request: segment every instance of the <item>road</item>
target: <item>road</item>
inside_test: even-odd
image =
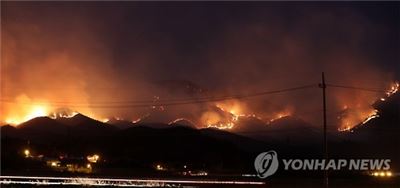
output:
[[[247,186],[254,185],[254,186],[258,185],[260,186],[265,185],[265,182],[259,181],[238,181],[230,180],[232,181],[208,180],[205,179],[201,180],[177,179],[134,179],[100,178],[74,177],[49,177],[21,176],[0,176],[0,184],[5,185],[13,185],[17,184],[22,185],[56,185],[79,186],[106,186],[129,187],[172,187],[191,186],[195,186],[222,185],[231,186],[238,185]]]

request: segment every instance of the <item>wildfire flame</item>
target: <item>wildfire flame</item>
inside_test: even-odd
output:
[[[79,113],[66,108],[57,108],[53,106],[48,102],[44,100],[34,100],[23,94],[16,97],[14,102],[10,106],[10,110],[6,113],[4,121],[5,123],[10,125],[17,126],[22,123],[30,120],[37,117],[41,117],[45,116],[53,119],[62,118],[70,118],[74,116]],[[92,113],[86,113],[88,117],[95,119],[102,119]]]
[[[233,128],[235,124],[232,122],[225,123],[219,122],[218,123],[212,124],[208,124],[207,127],[210,128],[215,128],[223,130],[227,129],[231,129]]]
[[[48,114],[46,106],[42,105],[31,105],[27,110],[26,109],[27,113],[23,115],[19,116],[12,116],[6,119],[5,122],[8,124],[16,125],[29,120],[36,117],[47,116]]]
[[[397,82],[393,83],[390,87],[390,88],[386,93],[387,97],[389,97],[398,92],[400,84],[398,83],[400,82]]]
[[[180,121],[186,121],[193,125],[196,125],[194,122],[188,119],[184,118],[178,118],[168,123],[168,125],[171,125],[176,123]]]
[[[338,128],[338,131],[342,132],[345,131],[351,131],[352,128],[358,124],[360,124],[360,120],[358,119],[354,116],[349,116],[351,117],[344,118],[342,121],[342,127]],[[371,120],[375,118],[379,117],[379,114],[378,110],[375,109],[371,111],[366,115],[362,114],[359,114],[359,118],[367,116],[363,119],[365,120],[361,120],[361,125],[363,125],[370,121]]]
[[[352,128],[358,124],[363,125],[375,118],[379,117],[379,113],[378,110],[374,109],[369,109],[371,110],[357,110],[357,113],[351,113],[353,114],[346,116],[348,117],[339,117],[342,121],[341,127],[337,129],[342,132],[345,131],[351,131]],[[381,101],[386,101],[386,99],[398,92],[400,86],[399,82],[395,82],[390,85],[389,89],[385,92],[386,96],[387,97],[382,97],[378,99]],[[346,105],[343,110],[347,110],[349,109]],[[372,106],[369,107],[372,108]]]
[[[215,112],[206,112],[203,116],[204,123],[208,128],[227,129],[233,129],[240,117],[251,116],[256,116],[253,114],[251,115],[243,113],[243,106],[239,101],[233,100],[231,101],[221,102],[216,104],[215,106],[218,111],[223,113],[222,114]]]
[[[224,116],[219,114],[215,112],[206,112],[203,116],[204,123],[208,128],[227,129],[233,129],[240,119],[241,118],[255,118],[265,123],[270,123],[278,119],[286,117],[292,115],[292,112],[288,109],[283,110],[273,114],[272,116],[264,118],[257,115],[253,113],[246,113],[246,108],[244,104],[238,101],[229,101],[227,102],[221,102],[216,104],[215,107],[220,111],[228,115]]]
[[[33,102],[30,98],[25,95],[19,95],[19,96],[15,98],[15,108],[12,108],[12,110],[6,114],[5,122],[8,124],[13,125],[17,125],[24,122],[36,117],[44,116],[48,116],[49,114],[49,106],[47,103],[41,102],[42,103],[37,102]]]
[[[230,101],[217,102],[211,105],[213,107],[202,113],[199,120],[191,120],[184,118],[178,118],[168,123],[169,124],[173,124],[180,121],[187,121],[195,125],[199,125],[211,128],[225,129],[227,130],[234,129],[235,126],[241,118],[256,118],[267,124],[269,124],[278,119],[293,115],[293,109],[289,108],[267,115],[262,115],[262,118],[251,111],[243,101],[235,100],[228,100]],[[5,115],[4,122],[11,125],[17,125],[36,117],[47,116],[54,119],[61,118],[70,118],[76,115],[78,112],[65,109],[61,111],[58,111],[44,100],[34,100],[24,95],[19,95],[16,99],[10,111]],[[351,131],[352,128],[357,125],[363,125],[375,118],[379,117],[379,112],[370,105],[368,104],[360,105],[356,103],[355,104],[347,103],[343,105],[343,111],[345,115],[338,117],[340,121],[340,127],[337,131]],[[377,97],[377,100],[384,101],[399,91],[400,86],[399,82],[393,82],[390,86],[383,97]],[[110,119],[105,119],[91,113],[85,113],[85,115],[103,122],[108,122]],[[149,113],[144,116],[130,122],[137,123],[150,115]],[[116,117],[118,121],[123,119]],[[159,100],[158,96],[155,100]]]
[[[49,117],[53,119],[62,118],[70,118],[76,115],[77,113],[78,115],[78,112],[67,109],[59,109],[49,114]]]
[[[378,110],[374,110],[371,114],[369,114],[367,118],[362,122],[362,124],[366,124],[368,122],[372,119],[379,117]]]
[[[274,115],[269,121],[269,123],[271,123],[279,119],[293,115],[292,114],[292,112],[288,110],[284,110],[284,111],[279,112]]]

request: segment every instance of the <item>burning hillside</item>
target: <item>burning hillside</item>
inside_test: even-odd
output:
[[[198,116],[180,117],[175,114],[169,113],[171,107],[165,107],[156,101],[140,104],[143,105],[148,105],[149,112],[138,118],[126,119],[118,117],[105,118],[100,116],[92,115],[86,115],[94,119],[107,123],[117,124],[125,127],[144,122],[153,123],[157,122],[158,117],[163,116],[169,118],[168,125],[178,124],[187,125],[191,127],[203,128],[206,127],[210,128],[227,129],[236,132],[235,128],[236,124],[241,123],[247,119],[253,119],[267,126],[277,120],[285,117],[292,116],[302,118],[301,114],[297,114],[294,108],[283,108],[283,110],[272,112],[266,115],[265,112],[259,114],[252,110],[251,103],[246,102],[248,100],[232,99],[213,102],[207,101],[201,101],[202,99],[189,101],[190,106],[194,104],[201,106],[203,110],[199,112]],[[78,114],[78,111],[71,110],[70,108],[57,108],[57,105],[53,106],[51,102],[34,102],[25,96],[18,96],[16,104],[24,107],[19,108],[13,108],[9,116],[4,119],[6,124],[16,125],[34,118],[34,117],[47,116],[54,119],[65,118],[70,118]],[[364,124],[373,119],[380,116],[378,110],[374,109],[373,104],[379,101],[383,102],[398,91],[399,83],[395,82],[389,88],[382,97],[377,97],[374,103],[354,106],[345,106],[339,114],[338,118],[340,125],[338,131],[344,131],[351,130],[355,125]],[[179,104],[178,108],[186,104]],[[200,100],[201,103],[196,104]],[[164,102],[162,99],[160,102]],[[314,115],[319,116],[319,114]]]
[[[374,108],[374,104],[380,101],[386,101],[386,99],[390,97],[394,94],[398,92],[399,86],[399,82],[395,82],[391,84],[390,85],[388,89],[385,93],[385,95],[380,98],[375,100],[370,104],[369,105],[365,104],[364,105],[358,104],[357,106],[350,108],[348,106],[344,106],[344,108],[341,114],[338,118],[341,122],[341,126],[337,129],[340,131],[348,131],[350,130],[357,125],[363,125],[370,121],[372,119],[379,117],[379,111]]]

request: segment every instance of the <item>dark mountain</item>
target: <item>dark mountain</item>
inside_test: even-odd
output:
[[[55,120],[58,122],[70,126],[69,131],[71,131],[71,134],[78,135],[94,136],[105,135],[110,134],[110,133],[118,130],[118,128],[105,123],[99,121],[78,113],[74,116],[70,118],[59,118]]]
[[[14,127],[10,125],[2,125],[4,126],[0,126],[0,129],[1,137],[16,137],[18,133],[17,134],[17,129]]]
[[[297,142],[311,142],[321,138],[321,129],[318,129],[306,122],[301,119],[294,117],[288,116],[276,120],[270,123],[267,128],[266,135],[269,137],[280,140],[291,140]]]
[[[136,126],[136,124],[131,122],[131,121],[117,119],[115,118],[110,118],[106,123],[114,126],[120,129],[126,129],[131,127]]]
[[[139,126],[141,126],[151,128],[158,129],[162,129],[171,127],[171,126],[165,123],[152,123],[140,122],[134,125]]]
[[[21,137],[27,139],[45,139],[51,137],[56,138],[60,136],[65,135],[69,127],[55,120],[48,117],[37,117],[32,119],[17,126],[18,133],[19,137]]]
[[[253,156],[237,147],[230,139],[220,139],[199,130],[181,126],[176,126],[163,129],[155,129],[143,126],[135,126],[119,132],[110,140],[103,142],[102,148],[108,148],[103,152],[105,155],[124,156],[124,161],[138,162],[153,161],[158,161],[167,163],[192,164],[202,164],[210,168],[217,168],[222,162],[226,164],[228,168],[236,168],[242,164],[240,162],[242,158],[252,158]],[[224,132],[223,134],[233,134]],[[123,159],[114,159],[118,161]]]
[[[172,124],[171,122],[170,126],[184,126],[194,128],[197,126],[190,121],[185,119],[177,119],[179,120],[175,120]]]
[[[232,143],[241,149],[248,151],[261,151],[265,149],[266,143],[261,141],[257,140],[247,137],[239,135],[213,128],[204,128],[206,129],[201,129],[200,132],[205,135],[215,138],[219,140],[228,141]]]
[[[125,129],[137,126],[141,126],[158,129],[162,129],[177,126],[185,126],[193,128],[195,128],[195,125],[191,122],[185,119],[179,120],[171,124],[162,123],[152,122],[149,120],[145,118],[141,121],[137,123],[133,123],[129,121],[125,120],[118,120],[114,118],[110,118],[110,120],[106,122],[106,123],[114,126],[120,129]]]
[[[248,145],[259,146],[263,144],[258,141],[254,140],[223,131],[215,130],[201,130],[195,129],[185,126],[170,126],[167,128],[157,129],[139,125],[122,130],[111,131],[106,134],[99,135],[92,132],[86,132],[87,135],[77,135],[77,126],[66,125],[58,123],[58,121],[48,118],[39,118],[39,121],[35,119],[20,128],[4,127],[4,130],[8,131],[25,132],[25,129],[30,131],[35,130],[42,131],[41,137],[31,137],[28,135],[18,135],[18,138],[23,140],[29,139],[30,147],[39,149],[35,149],[46,156],[55,156],[57,152],[66,153],[75,156],[85,156],[91,153],[100,153],[103,158],[107,160],[107,164],[116,167],[135,167],[152,164],[156,162],[181,165],[188,164],[201,168],[216,169],[220,168],[227,169],[243,169],[243,165],[242,161],[251,161],[254,154],[250,152],[248,147],[245,151],[240,143]],[[1,146],[7,148],[11,145],[16,148],[25,148],[27,142],[14,142],[15,138],[3,138]],[[53,136],[57,129],[62,126],[64,135]],[[42,127],[49,130],[41,130]],[[257,152],[263,148],[260,146]]]
[[[234,133],[213,129],[195,129],[177,124],[171,125],[160,123],[139,123],[125,129],[120,130],[111,125],[94,120],[81,114],[77,115],[71,118],[59,118],[55,120],[50,118],[44,117],[35,118],[20,125],[16,128],[4,125],[1,129],[2,139],[7,141],[2,143],[2,147],[19,147],[10,137],[17,137],[21,139],[29,139],[32,146],[43,148],[42,152],[51,154],[53,150],[62,151],[76,155],[86,155],[90,153],[101,153],[110,164],[123,167],[134,166],[153,163],[158,161],[171,163],[204,165],[211,168],[245,168],[243,161],[252,161],[258,152],[274,149],[282,156],[287,158],[300,157],[317,158],[322,156],[322,135],[321,130],[310,125],[300,119],[293,117],[287,117],[276,120],[266,125],[255,118],[242,118],[232,131]],[[329,156],[333,158],[387,158],[392,159],[394,167],[400,167],[399,162],[394,160],[400,158],[398,147],[400,140],[398,136],[400,129],[400,98],[398,93],[384,101],[377,103],[375,107],[379,112],[379,117],[371,120],[364,125],[357,126],[352,131],[341,133],[337,132],[328,135],[329,145]]]
[[[315,127],[300,119],[295,117],[288,116],[276,120],[268,124],[267,124],[256,118],[241,118],[238,124],[232,130],[234,133],[248,137],[268,142],[290,142],[299,144],[300,143],[309,143],[321,138],[321,131],[315,128]]]
[[[54,119],[47,117],[40,117],[34,118],[19,125],[15,128],[10,126],[3,126],[1,130],[2,130],[2,135],[15,137],[23,139],[43,141],[49,141],[60,140],[68,138],[70,139],[84,136],[90,138],[96,136],[107,135],[118,130],[117,128],[107,124],[98,121],[85,116],[81,114],[78,114],[70,118],[65,118],[61,117]]]
[[[74,117],[66,118],[60,117],[56,119],[59,122],[66,125],[75,126],[82,125],[86,126],[87,124],[92,125],[97,124],[95,125],[103,126],[104,124],[104,123],[97,120],[91,118],[82,114],[79,113],[73,116]]]
[[[261,131],[265,131],[267,127],[267,124],[261,120],[258,119],[253,117],[239,117],[238,123],[236,123],[234,129],[232,129],[233,132],[244,135],[248,135],[250,136],[253,134],[250,134],[256,132]]]

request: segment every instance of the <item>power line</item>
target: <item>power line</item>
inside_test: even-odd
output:
[[[167,99],[139,100],[121,101],[99,102],[65,102],[61,101],[41,102],[35,102],[35,104],[41,104],[39,103],[46,104],[50,103],[53,104],[67,105],[70,104],[84,104],[82,105],[89,104],[118,104],[120,103],[125,104],[129,103],[138,104],[142,104],[144,103],[145,105],[149,104],[151,105],[157,102],[166,102],[164,103],[173,102],[188,102],[192,101],[211,100],[220,100],[237,99],[251,97],[268,94],[283,92],[287,90],[290,91],[294,89],[294,90],[306,88],[309,86],[316,86],[316,84],[310,84],[308,85],[307,85],[291,88],[279,90],[255,93],[246,95],[245,94],[241,94],[227,95],[215,97],[211,96],[212,97],[195,97],[181,98]],[[15,102],[11,99],[0,99],[0,101],[7,102]]]
[[[382,90],[373,88],[367,88],[352,86],[341,85],[333,84],[326,84],[326,86],[334,87],[339,88],[349,89],[358,90],[373,92],[376,92],[380,93],[382,92],[386,92],[386,90]]]
[[[146,107],[153,106],[155,107],[180,105],[193,104],[212,102],[228,100],[237,99],[242,99],[261,96],[265,95],[274,94],[293,91],[315,87],[318,85],[316,84],[310,84],[306,85],[295,87],[276,90],[267,91],[249,94],[239,94],[214,97],[189,98],[175,99],[165,100],[151,101],[151,103],[148,101],[126,101],[124,102],[120,101],[117,103],[129,103],[131,104],[117,105],[102,105],[107,103],[111,104],[115,102],[96,103],[101,105],[86,105],[83,106],[69,105],[69,107],[78,107],[101,108],[125,108]],[[50,102],[48,103],[42,103],[44,104],[63,105],[72,104],[70,103],[64,103]],[[6,100],[2,100],[0,101],[11,103],[15,103],[17,102]],[[33,104],[31,103],[24,103],[27,104]],[[34,103],[37,104],[39,103]]]
[[[152,104],[158,102],[164,103],[175,102],[188,102],[193,101],[212,100],[216,100],[216,101],[220,100],[237,99],[255,96],[262,95],[271,93],[269,91],[265,92],[254,93],[249,95],[236,94],[234,95],[229,95],[214,97],[195,97],[168,99],[154,100],[156,99],[150,100],[139,100],[121,101],[99,102],[101,101],[93,102],[78,102],[52,101],[48,103],[61,106],[68,105],[81,105],[86,106],[86,104],[99,104],[103,105],[114,104],[140,104],[147,105]],[[372,92],[383,93],[387,92],[386,90],[373,88],[369,88],[353,86],[326,83],[326,86],[337,88],[351,89]],[[301,89],[304,87],[313,86],[316,84],[312,84],[308,85],[291,88],[288,88],[289,90],[294,89],[296,90],[297,88]],[[2,98],[4,99],[0,99],[3,102],[14,103],[13,99],[6,99]],[[35,102],[35,104],[49,104],[46,102]],[[276,90],[277,93],[281,92],[281,90]]]
[[[60,105],[60,106],[73,104],[77,105],[78,104],[86,106],[86,104],[118,104],[120,103],[125,104],[129,103],[136,104],[141,104],[148,105],[149,103],[162,102],[168,103],[171,102],[188,102],[192,101],[211,100],[225,100],[237,98],[243,98],[248,96],[244,95],[237,94],[235,95],[228,95],[216,97],[197,97],[183,98],[175,99],[147,100],[143,100],[121,101],[99,102],[70,102],[58,101],[54,101],[48,102],[55,105]],[[345,85],[331,84],[327,83],[326,86],[328,86],[338,88],[350,89],[366,91],[371,92],[386,92],[386,90],[379,89],[373,88],[368,88],[360,87]],[[13,102],[12,99],[0,99],[0,101],[5,102],[9,102],[9,103]],[[266,92],[259,92],[261,93],[256,93],[248,95],[251,97],[253,95],[262,95]],[[313,84],[311,85],[304,85],[306,86],[310,86],[315,85]],[[40,104],[40,102],[35,102],[36,104]],[[41,103],[45,104],[49,103],[43,102]],[[298,89],[296,88],[288,88],[291,89]],[[298,87],[301,89],[303,86]]]

